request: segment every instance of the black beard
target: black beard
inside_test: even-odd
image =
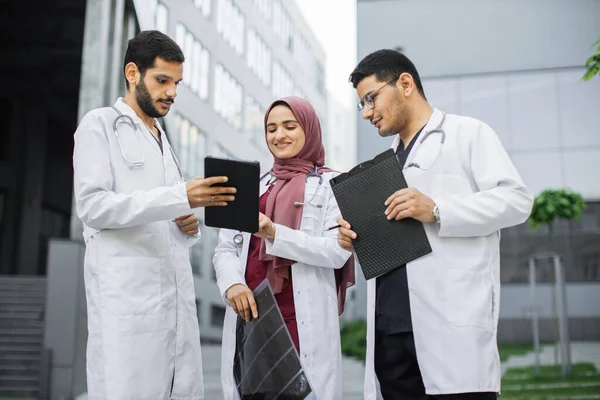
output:
[[[148,116],[152,118],[160,118],[165,116],[159,112],[153,104],[153,101],[143,80],[143,78],[136,86],[136,101],[143,112]]]

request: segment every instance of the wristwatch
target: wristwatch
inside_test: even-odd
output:
[[[440,216],[439,209],[437,205],[435,205],[433,209],[433,216],[434,216],[437,223],[440,224]]]

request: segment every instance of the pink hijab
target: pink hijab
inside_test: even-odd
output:
[[[277,180],[267,200],[266,214],[273,222],[296,230],[300,228],[303,206],[297,207],[293,205],[295,201],[304,202],[305,180],[308,173],[313,172],[316,165],[320,174],[331,170],[324,166],[325,152],[323,147],[320,123],[316,112],[309,102],[301,98],[292,96],[282,98],[274,102],[267,110],[264,120],[265,138],[268,117],[272,109],[279,105],[288,106],[305,133],[305,143],[303,148],[295,157],[288,159],[280,159],[274,156],[274,163],[271,173]],[[269,262],[267,277],[274,293],[280,293],[284,286],[290,281],[291,266],[295,261],[266,254],[264,240],[261,242],[260,259]],[[355,280],[354,256],[351,256],[343,267],[335,270],[339,314],[343,312],[347,288],[354,286]]]

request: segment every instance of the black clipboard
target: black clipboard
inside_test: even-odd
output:
[[[394,192],[407,187],[402,170],[393,150],[389,149],[370,160],[358,165],[348,172],[341,174],[329,181],[343,218],[350,223],[358,238],[352,242],[366,280],[382,275],[425,255],[432,251],[422,223],[410,217],[399,221],[389,221],[384,213],[386,209],[385,200]]]
[[[268,281],[265,279],[253,292],[259,317],[246,322],[241,317],[237,316],[236,333],[236,350],[234,356],[233,372],[236,388],[241,400],[259,399],[280,400],[298,400],[305,399],[312,391],[306,374]]]
[[[236,188],[235,199],[226,206],[205,207],[205,226],[229,229],[251,233],[258,232],[260,163],[257,161],[246,161],[226,159],[208,156],[204,160],[204,167],[205,177],[220,176],[228,176],[228,182],[221,184],[217,184],[213,186],[232,186]]]

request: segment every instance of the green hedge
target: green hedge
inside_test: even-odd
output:
[[[340,330],[342,354],[348,357],[356,358],[364,362],[366,355],[366,322],[363,320],[354,320],[345,324]]]

